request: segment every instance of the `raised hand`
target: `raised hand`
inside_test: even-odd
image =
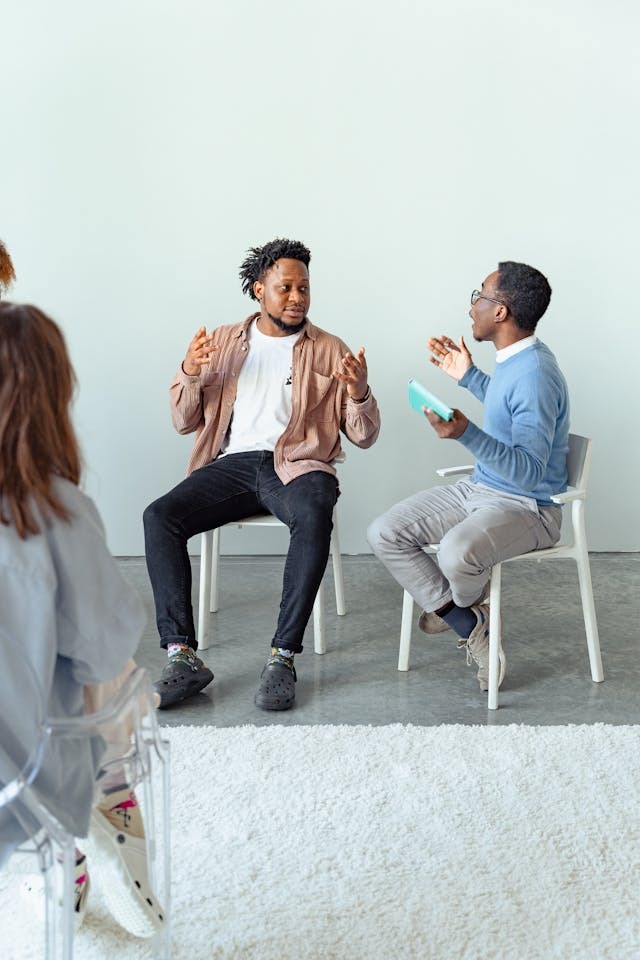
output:
[[[213,336],[206,333],[206,329],[203,325],[195,334],[189,345],[187,353],[183,362],[183,371],[189,376],[199,376],[201,368],[209,363],[211,359],[211,355],[214,351],[219,349],[218,345],[213,343]]]
[[[349,352],[342,358],[342,371],[334,371],[332,375],[346,384],[349,396],[356,400],[360,400],[366,395],[368,382],[367,366],[365,358],[365,349],[362,347],[355,356]]]
[[[439,337],[431,337],[428,341],[428,348],[432,354],[429,358],[430,362],[437,366],[444,372],[453,378],[459,381],[472,364],[472,357],[461,335],[457,344],[445,334]]]

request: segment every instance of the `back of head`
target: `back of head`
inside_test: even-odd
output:
[[[34,504],[46,516],[51,513],[66,519],[68,514],[52,489],[53,476],[58,475],[78,484],[80,471],[80,460],[77,442],[70,418],[69,407],[75,384],[75,376],[68,355],[63,335],[56,323],[36,307],[0,301],[0,523],[13,525],[22,538],[40,531],[34,513]]]
[[[500,297],[505,303],[516,324],[520,329],[533,333],[539,320],[547,309],[551,296],[551,288],[547,279],[540,271],[526,264],[510,261],[505,261],[498,264],[498,289]]]

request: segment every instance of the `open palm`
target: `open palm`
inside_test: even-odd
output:
[[[428,348],[432,354],[429,358],[430,362],[437,366],[448,375],[459,381],[472,364],[472,357],[461,335],[457,344],[447,336],[443,335],[439,337],[431,337],[428,341]]]

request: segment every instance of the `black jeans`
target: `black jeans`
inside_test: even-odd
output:
[[[146,508],[144,515],[146,561],[154,596],[156,619],[162,647],[176,641],[196,648],[191,592],[192,578],[186,540],[197,534],[260,513],[270,513],[285,523],[290,531],[290,543],[285,564],[280,612],[272,644],[297,652],[302,652],[302,639],[328,559],[332,526],[332,516],[338,493],[336,477],[323,471],[312,471],[284,485],[274,470],[272,453],[267,450],[229,455],[198,469],[172,490]]]

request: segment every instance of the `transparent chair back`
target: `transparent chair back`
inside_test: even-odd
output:
[[[73,897],[61,898],[61,891],[68,885],[73,893],[75,852],[74,839],[43,803],[34,784],[41,773],[49,745],[50,729],[47,721],[45,693],[31,666],[19,647],[0,631],[0,651],[3,667],[0,677],[0,703],[14,702],[8,691],[19,691],[23,708],[18,715],[3,708],[0,718],[0,891],[5,930],[3,957],[27,957],[26,948],[36,957],[44,955],[49,960],[72,957],[73,944]],[[36,903],[20,897],[22,891],[30,888],[29,875],[39,873],[43,889],[43,898]],[[24,939],[20,925],[28,930],[28,940]]]
[[[133,671],[100,710],[71,719],[47,718],[43,693],[28,664],[13,644],[6,655],[6,638],[0,637],[4,665],[11,664],[11,674],[25,691],[23,715],[15,720],[3,714],[0,730],[0,850],[7,852],[22,831],[23,837],[9,863],[9,882],[3,872],[0,876],[0,904],[6,912],[15,901],[15,876],[11,876],[12,863],[18,858],[22,871],[25,856],[34,855],[44,883],[44,947],[34,928],[17,932],[20,960],[45,956],[47,960],[72,960],[74,947],[74,895],[76,838],[65,814],[64,789],[57,796],[44,789],[54,782],[65,783],[64,765],[67,759],[82,754],[95,759],[89,770],[88,803],[97,802],[114,766],[124,773],[128,785],[135,791],[144,821],[147,861],[149,879],[163,909],[163,923],[151,940],[151,955],[158,960],[170,957],[170,913],[169,758],[168,743],[161,737],[155,714],[154,691],[147,673],[139,668]],[[88,910],[95,895],[99,904],[100,890],[90,890]],[[10,960],[11,954],[2,949],[3,960]],[[79,945],[84,935],[82,928],[76,936]],[[77,845],[83,850],[83,838],[78,836]],[[24,724],[24,713],[28,713],[29,722]],[[3,677],[0,686],[10,679]],[[90,871],[90,841],[88,845]]]

